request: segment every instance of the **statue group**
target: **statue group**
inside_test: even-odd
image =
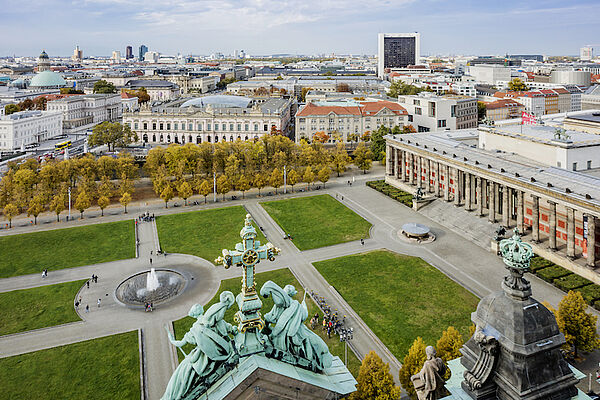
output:
[[[436,349],[432,346],[426,346],[426,356],[427,358],[420,372],[412,376],[411,380],[413,384],[419,400],[437,400],[446,396],[447,394],[445,387],[444,375],[446,372],[446,366],[441,358],[437,357]]]
[[[169,332],[170,342],[180,349],[187,344],[195,345],[194,349],[186,355],[171,377],[162,400],[174,400],[194,398],[236,365],[240,357],[235,345],[235,336],[243,334],[234,326],[224,320],[225,313],[235,301],[233,293],[226,291],[221,293],[219,302],[213,305],[204,314],[202,305],[196,304],[190,309],[189,315],[197,320],[181,340],[175,340]],[[264,297],[272,297],[275,306],[264,316],[266,325],[261,334],[265,350],[265,355],[315,371],[321,371],[331,366],[333,358],[324,341],[303,323],[309,315],[305,301],[300,302],[293,298],[297,293],[293,285],[287,285],[283,289],[272,281],[268,281],[261,287],[260,294]]]

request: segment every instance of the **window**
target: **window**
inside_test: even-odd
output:
[[[592,167],[592,162],[593,161],[589,160],[587,162],[587,169],[591,169]]]
[[[207,123],[207,131],[210,131],[211,129],[211,124],[209,123]]]
[[[258,131],[259,129],[259,125],[258,124],[254,124],[254,131]]]
[[[573,171],[577,171],[577,162],[574,162],[572,165],[572,169]]]
[[[249,124],[245,124],[244,129],[245,131],[249,131]]]
[[[268,130],[268,124],[264,124],[264,131],[267,132]]]
[[[413,116],[412,115],[408,115],[408,122],[413,122]]]
[[[202,124],[200,121],[197,126],[197,130],[200,131],[202,131]]]
[[[188,126],[188,130],[191,130],[189,131],[193,130],[193,124],[189,123]]]
[[[173,129],[176,130],[178,130],[178,123],[174,123],[173,125]]]
[[[415,114],[418,115],[422,115],[422,109],[418,107],[416,107],[415,110]]]
[[[138,129],[138,124],[136,121],[134,124],[134,129]]]
[[[229,125],[229,130],[232,131],[234,130],[234,125],[235,124],[231,123]],[[223,130],[225,130],[224,128]]]
[[[241,131],[241,126],[242,126],[239,122],[237,125],[237,131]]]
[[[171,124],[169,123],[165,124],[167,125],[167,130],[170,130],[171,128]]]
[[[226,131],[227,129],[226,124],[224,123],[222,123],[222,131]],[[231,130],[233,130],[233,126],[231,124]]]
[[[557,167],[561,167],[561,162],[559,161],[557,161]]]
[[[439,128],[446,127],[446,120],[438,120],[437,123],[437,127]]]
[[[420,100],[413,100],[413,105],[420,105]]]
[[[156,123],[152,123],[152,130],[156,130]]]
[[[163,130],[164,126],[162,122],[159,124],[159,129],[162,130]]]

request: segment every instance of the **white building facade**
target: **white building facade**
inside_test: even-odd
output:
[[[437,96],[430,93],[422,92],[417,95],[399,96],[398,101],[408,112],[408,119],[407,124],[411,125],[419,132],[433,132],[447,130],[468,129],[477,127],[477,99],[473,97],[455,95]]]
[[[71,96],[47,102],[47,111],[59,112],[63,114],[63,132],[66,134],[85,134],[87,130],[92,128],[96,125],[105,121],[114,122],[119,120],[122,116],[121,94],[93,94],[91,95],[79,95]]]
[[[509,67],[501,66],[497,65],[479,64],[477,65],[473,65],[468,67],[468,71],[469,75],[473,77],[478,83],[482,83],[486,84],[495,85],[500,81],[511,81],[511,71]]]
[[[62,128],[63,114],[59,112],[47,111],[23,111],[0,117],[0,150],[8,151],[21,150],[27,146],[39,143],[62,134]]]

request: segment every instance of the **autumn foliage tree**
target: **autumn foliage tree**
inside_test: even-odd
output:
[[[399,372],[399,379],[400,383],[411,399],[416,400],[417,398],[416,392],[410,378],[413,375],[420,371],[426,359],[426,355],[425,350],[426,346],[422,338],[418,337],[413,343],[403,361],[402,366]]]
[[[393,400],[400,399],[401,392],[400,388],[395,386],[393,378],[388,364],[383,362],[379,356],[374,351],[370,351],[364,358],[361,365],[357,379],[356,392],[352,393],[349,398],[352,400]]]
[[[371,169],[372,165],[372,152],[367,147],[364,142],[360,142],[354,152],[354,164],[365,173],[367,170]]]

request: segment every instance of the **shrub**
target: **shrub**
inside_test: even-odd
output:
[[[544,268],[540,270],[536,273],[539,277],[547,282],[552,283],[556,279],[564,277],[573,273],[561,267],[554,265],[556,266],[551,266]]]
[[[535,273],[539,270],[545,268],[549,266],[554,266],[555,264],[550,261],[543,258],[537,255],[531,259],[530,266],[530,270]]]
[[[594,301],[599,300],[600,300],[600,286],[595,284],[591,284],[591,285],[584,286],[578,289],[577,289],[582,295],[588,304],[593,305]]]
[[[572,274],[555,280],[554,285],[560,289],[566,292],[577,289],[592,284],[592,282],[576,274]]]

